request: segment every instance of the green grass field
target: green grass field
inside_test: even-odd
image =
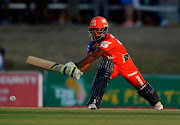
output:
[[[158,111],[151,109],[117,109],[103,108],[99,110],[91,110],[84,108],[0,108],[0,125],[179,125],[180,121],[180,110],[176,109],[166,109],[162,111]]]

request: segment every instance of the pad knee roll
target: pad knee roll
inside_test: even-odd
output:
[[[148,83],[146,84],[141,88],[137,91],[139,95],[140,96],[147,100],[152,106],[155,106],[159,101],[160,103],[161,99],[157,94],[157,93],[152,86]]]
[[[111,76],[114,68],[114,63],[112,62],[113,61],[107,58],[103,58],[100,64],[97,72],[91,87],[91,92],[89,100],[87,104],[90,104],[95,103],[96,105],[98,109],[101,102],[105,89],[106,88]],[[95,99],[95,102],[94,101]]]

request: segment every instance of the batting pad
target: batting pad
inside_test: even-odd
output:
[[[113,64],[112,60],[105,58],[103,58],[100,64],[97,72],[91,87],[91,92],[89,100],[87,104],[90,104],[95,103],[98,109],[99,107],[99,106],[101,102],[102,98],[108,83],[110,79],[110,77],[113,71],[114,67],[114,62]],[[95,102],[94,103],[94,98],[97,101]]]

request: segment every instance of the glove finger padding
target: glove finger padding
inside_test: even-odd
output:
[[[73,62],[69,62],[65,64],[66,66],[71,68],[76,67],[77,67]]]
[[[72,71],[75,67],[72,68],[65,65],[61,68],[61,73],[67,75],[71,76]]]
[[[72,68],[76,67],[77,68],[75,64],[73,62],[69,62],[65,64],[65,66],[64,64],[60,70],[61,73],[67,75],[69,75],[70,72],[72,72]]]
[[[82,73],[78,68],[74,68],[72,72],[71,77],[78,79],[76,80],[80,79],[80,76],[83,75],[83,71]]]
[[[70,75],[69,76],[74,78],[78,80],[79,79],[82,74],[83,76],[83,72],[81,72],[78,68],[74,67],[72,67],[72,68],[65,65],[61,68],[61,73],[66,75]]]

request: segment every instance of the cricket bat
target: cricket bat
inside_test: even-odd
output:
[[[46,69],[54,71],[60,72],[60,70],[63,65],[64,64],[59,64],[55,62],[47,60],[32,56],[28,56],[27,61],[26,59],[26,63],[36,66]]]

